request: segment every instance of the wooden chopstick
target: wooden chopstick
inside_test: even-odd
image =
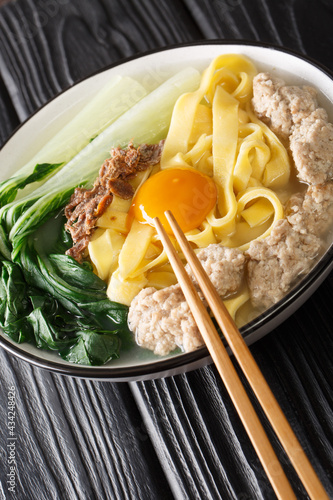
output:
[[[271,424],[311,499],[316,500],[329,498],[324,489],[261,372],[244,340],[183,233],[170,211],[165,214],[180,247],[230,347]],[[171,264],[205,343],[233,402],[276,494],[279,499],[296,499],[295,495],[247,394],[223,343],[212,321],[168,236],[157,217],[154,222]]]

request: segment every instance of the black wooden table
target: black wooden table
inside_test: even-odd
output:
[[[214,367],[210,366],[183,375],[147,382],[113,383],[68,378],[31,366],[0,349],[0,499],[141,499],[145,500],[180,499],[274,499],[274,494],[231,402]],[[333,22],[333,2],[328,0],[149,0],[15,0],[0,2],[0,142],[4,142],[16,126],[56,94],[86,76],[124,57],[171,44],[207,39],[246,39],[272,43],[290,48],[313,57],[333,70],[332,30]],[[328,492],[333,498],[333,395],[332,391],[333,317],[332,299],[333,279],[332,273],[310,299],[289,320],[250,348],[294,430]],[[14,449],[17,468],[14,493],[10,491],[10,479],[7,410],[12,387],[15,391],[17,441]],[[260,416],[299,499],[308,498],[260,409]]]

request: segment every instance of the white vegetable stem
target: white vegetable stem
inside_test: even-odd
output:
[[[89,102],[59,131],[21,168],[17,171],[15,175],[27,175],[32,172],[36,164],[47,163],[59,163],[66,164],[88,144],[90,140],[98,135],[115,121],[125,112],[141,99],[147,95],[148,91],[137,81],[129,77],[124,77],[117,75],[108,81]],[[30,192],[34,186],[27,186],[19,195],[19,199]]]

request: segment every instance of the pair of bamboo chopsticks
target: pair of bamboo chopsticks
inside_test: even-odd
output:
[[[183,233],[172,214],[168,210],[165,215],[184,255],[219,325],[230,348],[247,379],[305,488],[310,498],[314,500],[329,499],[321,483],[269,387],[244,340]],[[257,415],[245,390],[223,343],[212,321],[182,263],[159,219],[154,218],[155,225],[174,271],[205,343],[234,404],[276,494],[279,499],[289,500],[296,499],[295,495]]]

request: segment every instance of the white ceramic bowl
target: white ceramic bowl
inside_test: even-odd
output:
[[[163,49],[128,59],[118,64],[107,68],[78,83],[52,100],[26,121],[9,139],[0,152],[1,180],[5,179],[14,173],[16,165],[28,159],[80,109],[108,80],[112,76],[118,74],[131,76],[145,83],[158,84],[185,66],[192,66],[202,70],[219,54],[228,53],[238,53],[248,56],[255,64],[259,71],[269,70],[273,74],[283,78],[290,84],[302,85],[308,84],[318,88],[320,105],[326,109],[333,122],[333,78],[327,69],[305,57],[287,50],[267,45],[241,42],[212,42],[192,44]],[[1,332],[0,337],[0,345],[18,357],[37,366],[71,376],[118,381],[141,380],[172,375],[197,368],[211,362],[208,352],[205,347],[191,353],[172,355],[165,358],[159,358],[147,351],[136,349],[132,352],[125,353],[117,360],[100,367],[89,367],[71,364],[62,360],[56,353],[40,350],[29,344],[15,344]],[[307,300],[329,273],[333,266],[333,248],[331,235],[327,251],[311,271],[284,299],[241,329],[243,335],[247,343],[251,344],[272,330],[285,320]]]

